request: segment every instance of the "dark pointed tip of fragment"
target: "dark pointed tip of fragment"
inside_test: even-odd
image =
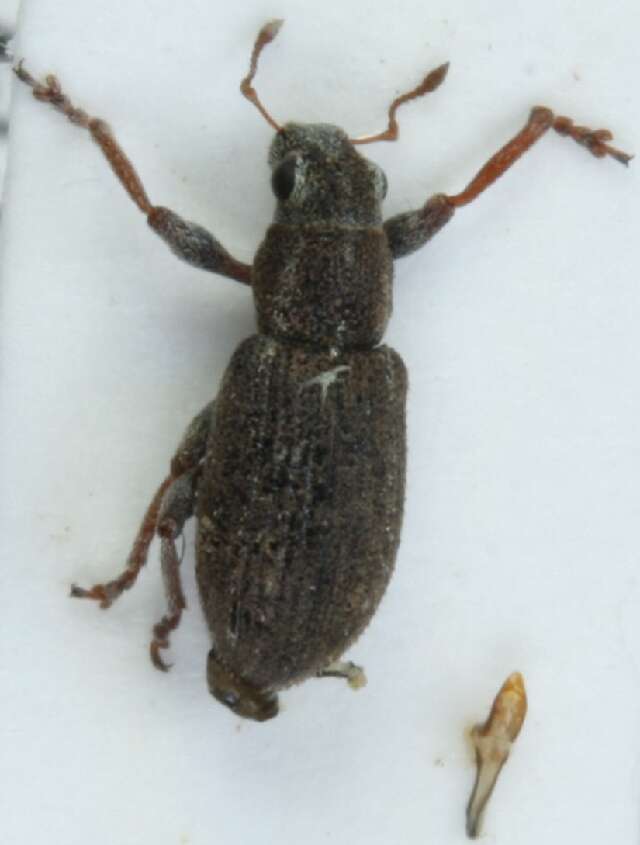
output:
[[[468,820],[466,827],[466,831],[468,838],[473,839],[477,839],[479,835],[479,825],[477,820]]]

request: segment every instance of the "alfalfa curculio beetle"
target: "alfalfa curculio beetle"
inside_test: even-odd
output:
[[[40,84],[19,63],[15,72],[39,100],[50,103],[75,123],[88,129],[128,193],[173,252],[189,263],[253,287],[259,332],[243,342],[234,354],[216,398],[191,422],[147,511],[123,572],[114,580],[88,588],[72,587],[72,596],[95,599],[104,609],[135,583],[155,534],[160,536],[162,569],[168,605],[167,613],[154,628],[150,656],[159,670],[168,668],[161,655],[185,608],[176,541],[190,516],[198,519],[197,578],[201,601],[213,638],[206,671],[211,694],[239,715],[263,721],[278,714],[277,691],[312,676],[342,676],[356,687],[364,681],[362,669],[339,659],[370,621],[391,577],[400,535],[404,497],[406,369],[397,353],[380,343],[391,312],[393,260],[419,249],[451,219],[456,209],[474,200],[550,128],[573,139],[599,158],[609,155],[626,165],[631,157],[609,145],[611,133],[578,126],[542,107],[534,107],[524,128],[484,165],[464,190],[455,195],[435,194],[422,208],[382,221],[381,205],[386,193],[385,173],[358,153],[356,145],[397,138],[396,112],[401,104],[435,90],[446,78],[447,64],[431,71],[417,87],[391,102],[386,131],[351,140],[341,128],[325,124],[277,123],[261,103],[252,84],[261,50],[276,36],[281,22],[272,20],[259,31],[241,90],[277,132],[268,155],[277,205],[274,218],[251,266],[235,260],[208,231],[149,201],[141,180],[105,123],[72,106],[53,75]]]

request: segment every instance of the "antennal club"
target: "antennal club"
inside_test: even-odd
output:
[[[422,96],[435,90],[445,79],[449,66],[448,61],[430,72],[417,87],[393,100],[388,111],[389,120],[387,129],[377,134],[349,140],[354,144],[364,144],[379,141],[393,141],[397,139],[399,132],[398,124],[395,116],[398,108],[404,103]]]
[[[265,46],[274,40],[284,22],[282,19],[275,19],[266,23],[260,30],[257,37],[251,54],[249,72],[247,76],[241,81],[240,88],[243,95],[254,104],[266,120],[276,131],[280,131],[281,127],[272,117],[262,104],[255,90],[251,84],[256,74],[259,56]]]

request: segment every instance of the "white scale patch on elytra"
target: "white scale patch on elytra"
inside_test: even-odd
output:
[[[331,369],[323,372],[303,382],[301,389],[316,385],[320,385],[322,393],[322,404],[324,404],[330,386],[335,383],[338,378],[342,373],[350,370],[350,365],[339,365]]]

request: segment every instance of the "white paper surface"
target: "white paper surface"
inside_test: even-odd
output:
[[[150,630],[165,610],[156,546],[138,585],[108,612],[66,598],[71,581],[88,585],[119,572],[142,514],[189,419],[213,396],[232,350],[255,326],[248,290],[180,264],[149,231],[85,133],[34,101],[22,85],[14,90],[9,164],[2,237],[2,636],[0,640],[0,802],[4,845],[172,843],[462,843],[473,768],[463,731],[486,715],[493,696],[509,671],[524,672],[530,699],[529,717],[489,806],[483,840],[506,844],[638,842],[640,783],[639,290],[638,167],[596,160],[569,141],[550,135],[422,251],[397,263],[394,316],[387,337],[410,367],[409,466],[405,524],[395,577],[377,616],[348,656],[365,666],[370,684],[357,694],[338,681],[310,681],[283,694],[281,716],[263,726],[238,720],[208,695],[204,673],[208,639],[195,594],[191,527],[183,569],[190,607],[172,643],[173,670],[164,677],[146,657]],[[308,3],[114,2],[26,1],[16,50],[37,76],[55,70],[72,101],[109,121],[155,201],[207,226],[241,260],[250,261],[273,210],[265,155],[273,132],[238,92],[256,31],[271,16],[287,18],[277,41],[264,55],[256,87],[277,119],[335,122],[355,136],[383,128],[388,102],[444,60],[452,64],[443,88],[400,111],[401,140],[362,149],[385,168],[390,184],[387,215],[418,207],[434,191],[457,192],[541,103],[592,127],[609,127],[623,150],[640,150],[636,3],[484,2]]]

